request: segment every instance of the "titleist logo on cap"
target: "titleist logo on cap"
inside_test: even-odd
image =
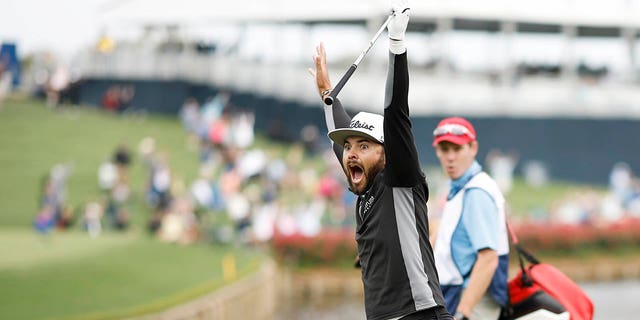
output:
[[[348,128],[338,128],[329,132],[328,135],[331,140],[339,145],[344,145],[345,141],[348,137],[355,136],[364,137],[383,144],[384,142],[384,134],[383,130],[384,124],[384,119],[382,115],[365,112],[360,112],[353,118],[351,120]]]
[[[361,122],[357,120],[350,122],[350,128],[360,128],[369,130],[370,131],[374,131],[372,130],[376,127],[374,125],[370,125],[366,123],[361,123]]]

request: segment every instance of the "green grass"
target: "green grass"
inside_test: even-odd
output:
[[[95,241],[84,234],[81,237],[79,233],[58,233],[46,235],[42,235],[25,228],[2,228],[0,236],[0,254],[3,258],[0,262],[0,271],[4,271],[20,269],[24,270],[46,264],[79,258],[89,255],[94,251],[105,251],[115,248],[126,246],[134,242],[134,237],[129,234],[124,234],[116,236],[108,235]]]
[[[155,137],[158,151],[167,151],[170,155],[170,164],[177,177],[190,181],[197,176],[198,157],[196,151],[187,149],[184,131],[176,117],[152,116],[143,121],[106,113],[94,108],[88,107],[62,111],[48,109],[39,101],[21,101],[9,100],[0,112],[0,170],[2,178],[0,182],[0,225],[28,225],[37,213],[42,178],[58,163],[72,163],[73,171],[68,182],[68,204],[77,207],[100,195],[97,179],[97,171],[100,164],[111,157],[118,144],[125,142],[131,150],[133,157],[133,163],[131,169],[131,186],[134,199],[142,199],[148,172],[137,155],[137,148],[141,139],[147,136]],[[133,211],[141,211],[142,207],[136,206]],[[143,217],[134,217],[138,222]],[[141,200],[133,203],[140,204]]]
[[[570,195],[588,188],[597,192],[605,192],[606,188],[602,186],[589,186],[573,183],[556,181],[542,187],[536,187],[529,185],[521,178],[514,179],[513,188],[507,197],[507,201],[513,215],[520,217],[535,214],[541,211],[549,211],[554,204],[559,200],[565,198]]]
[[[14,99],[6,101],[0,113],[0,258],[0,319],[117,319],[159,311],[210,292],[225,284],[221,272],[221,260],[226,254],[235,256],[239,277],[255,272],[264,258],[262,254],[240,248],[205,245],[180,246],[161,243],[146,234],[143,228],[151,212],[144,203],[144,191],[148,173],[137,153],[138,142],[149,135],[156,139],[157,150],[169,152],[174,177],[190,182],[198,175],[198,152],[187,147],[185,133],[176,117],[150,116],[143,120],[106,113],[91,107],[56,110],[48,109],[41,101]],[[128,145],[133,155],[133,162],[130,168],[132,227],[127,233],[104,233],[94,240],[76,225],[71,231],[40,235],[29,226],[38,212],[41,181],[56,163],[71,163],[74,169],[67,183],[67,203],[77,208],[101,196],[97,179],[99,164],[111,157],[117,145],[123,142]]]
[[[106,234],[94,239],[81,232],[58,233],[45,236],[37,235],[29,230],[5,228],[0,231],[0,254],[3,258],[0,267],[0,319],[116,319],[161,310],[209,292],[225,284],[221,272],[221,261],[226,254],[236,257],[239,276],[243,276],[256,270],[262,260],[260,255],[244,250],[235,250],[231,247],[209,246],[202,245],[182,246],[165,244],[137,234]]]

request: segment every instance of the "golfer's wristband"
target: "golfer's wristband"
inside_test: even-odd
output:
[[[401,54],[405,52],[406,48],[404,40],[399,40],[391,38],[390,37],[389,43],[390,41],[389,49],[392,53],[397,54]]]
[[[327,90],[323,90],[320,95],[323,100],[324,100],[324,97],[329,94],[331,93],[332,89],[325,89]]]

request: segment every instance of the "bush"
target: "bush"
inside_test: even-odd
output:
[[[314,237],[309,237],[299,234],[288,235],[276,234],[272,241],[272,248],[275,256],[278,261],[284,264],[297,267],[351,265],[354,261],[357,254],[357,248],[352,229],[325,229]]]
[[[520,224],[513,227],[514,231],[518,237],[521,244],[526,248],[532,251],[541,251],[552,252],[556,251],[567,252],[579,250],[603,250],[610,251],[640,245],[640,219],[635,218],[621,219],[613,224],[601,225],[586,224],[578,225],[552,224],[538,224],[530,223]]]

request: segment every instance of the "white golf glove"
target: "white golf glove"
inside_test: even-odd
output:
[[[410,9],[408,0],[392,0],[392,5],[393,15],[387,27],[390,40],[390,51],[397,55],[405,52],[406,48],[404,43],[405,33],[408,25]]]

